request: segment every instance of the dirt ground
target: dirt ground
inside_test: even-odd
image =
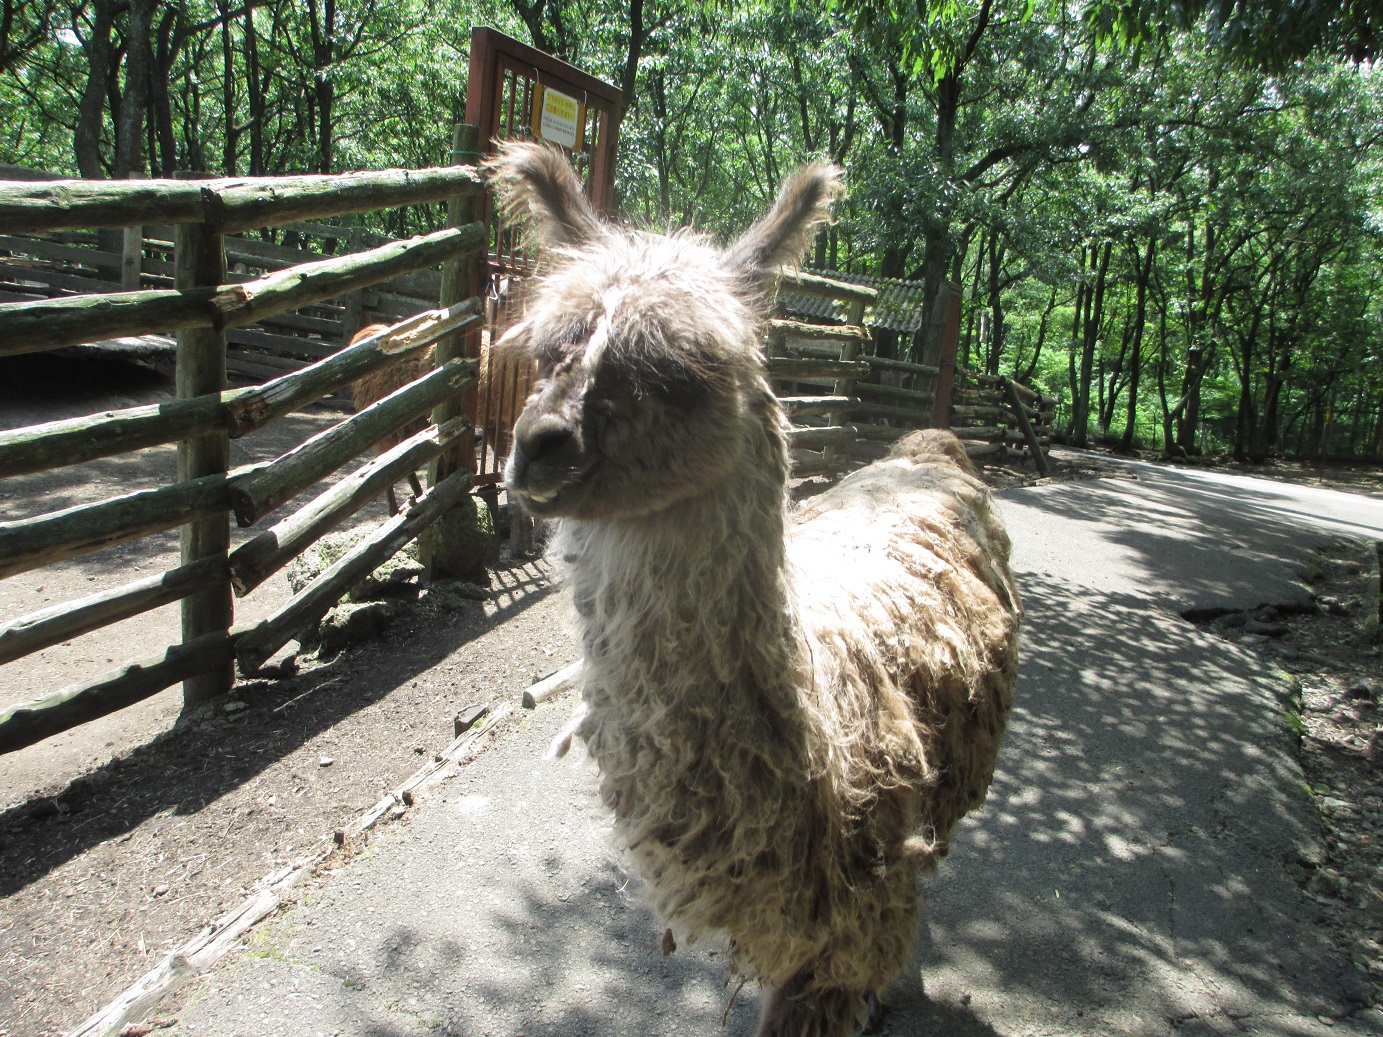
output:
[[[229,700],[177,724],[178,691],[0,760],[0,1037],[58,1034],[82,1022],[207,924],[238,904],[261,877],[330,845],[331,833],[356,818],[452,739],[454,715],[469,705],[512,701],[527,685],[577,657],[566,633],[565,609],[542,561],[504,559],[483,600],[468,600],[443,588],[421,594],[376,640],[360,643],[328,661],[308,661],[291,677],[242,683]],[[1302,753],[1329,835],[1329,858],[1302,881],[1341,944],[1378,985],[1383,979],[1380,902],[1379,696],[1383,681],[1377,647],[1363,635],[1367,601],[1360,584],[1372,545],[1341,544],[1322,554],[1314,582],[1319,608],[1310,613],[1209,618],[1217,633],[1254,644],[1302,683]],[[0,428],[154,400],[168,391],[158,378],[111,369],[84,380],[49,370],[0,368]],[[176,609],[165,609],[105,634],[94,634],[0,668],[0,703],[16,701],[107,669],[113,662],[156,651],[176,638]],[[171,564],[177,540],[170,535],[0,582],[0,620]],[[171,451],[151,451],[128,471],[97,461],[87,471],[0,482],[0,517],[18,517],[167,477]],[[1105,457],[1062,453],[1054,459],[1055,479],[1094,478],[1117,474]],[[1377,471],[1347,471],[1332,484],[1358,492],[1383,493]],[[285,440],[303,437],[340,418],[325,408],[280,431]],[[1000,487],[1032,481],[1031,472],[992,470],[990,480]],[[264,615],[289,592],[279,583],[252,605]],[[1273,475],[1308,480],[1336,474],[1274,467]],[[253,446],[266,456],[283,450],[282,441]],[[16,370],[30,387],[17,392]]]

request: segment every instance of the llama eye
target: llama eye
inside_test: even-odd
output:
[[[548,337],[534,345],[531,353],[542,369],[548,370],[557,368],[566,362],[578,352],[590,334],[588,327],[582,322],[569,327],[560,333]]]

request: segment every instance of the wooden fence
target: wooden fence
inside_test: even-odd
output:
[[[1056,397],[1042,394],[1010,378],[962,371],[955,388],[950,427],[964,442],[971,457],[983,463],[1031,459],[1039,475],[1047,475],[1046,449],[1050,445],[1056,404]]]
[[[173,226],[129,226],[119,230],[58,230],[28,235],[0,234],[0,303],[171,286],[176,276]],[[434,270],[420,270],[285,313],[266,314],[253,324],[226,328],[228,373],[243,380],[262,381],[329,356],[368,323],[395,323],[432,307],[440,295],[440,277]],[[292,246],[266,240],[262,233],[225,235],[226,284],[245,283],[270,273],[346,252],[357,252],[396,240],[361,228],[311,221],[290,223],[279,229]],[[39,171],[0,166],[0,177],[51,182],[68,179]],[[156,343],[150,342],[145,351],[156,353]]]
[[[781,290],[800,302],[803,295],[834,300],[839,317],[834,323],[809,323],[779,319],[770,321],[767,337],[768,368],[793,424],[794,472],[799,475],[833,472],[854,461],[875,459],[886,454],[889,444],[913,428],[948,427],[960,437],[972,459],[984,464],[1031,458],[1040,475],[1046,475],[1045,447],[1049,446],[1055,401],[1011,380],[958,370],[955,365],[960,293],[954,285],[944,298],[951,308],[939,355],[931,365],[875,356],[868,324],[868,308],[878,296],[874,288],[809,274],[785,274]]]
[[[14,750],[133,703],[182,681],[186,707],[230,690],[235,662],[251,673],[366,575],[464,497],[471,485],[471,428],[459,411],[459,393],[474,382],[481,308],[479,299],[458,297],[464,268],[485,247],[485,228],[463,217],[484,184],[472,166],[423,170],[207,181],[0,181],[0,236],[171,225],[171,285],[0,303],[0,355],[11,356],[122,336],[176,332],[176,401],[0,432],[0,477],[42,471],[176,441],[179,480],[171,485],[0,524],[0,578],[166,529],[181,528],[181,565],[165,573],[19,617],[0,626],[0,664],[168,603],[181,601],[183,640],[166,651],[48,695],[0,710],[0,753]],[[235,329],[436,268],[444,265],[439,305],[373,336],[257,386],[227,389],[227,341]],[[235,280],[226,272],[228,235],[385,208],[448,201],[453,225],[434,233]],[[431,460],[435,478],[426,493],[371,534],[272,615],[253,625],[234,625],[232,593],[243,596],[396,480]],[[435,369],[273,461],[230,470],[228,444],[362,376],[436,342]],[[229,518],[250,526],[396,429],[430,410],[434,423],[230,552]]]
[[[869,374],[869,366],[856,358],[870,337],[863,320],[866,308],[877,295],[875,290],[806,273],[785,272],[780,287],[795,294],[822,297],[840,302],[845,312],[843,324],[819,324],[776,318],[769,321],[766,337],[767,366],[776,391],[792,423],[791,442],[795,475],[806,475],[839,470],[845,450],[858,439],[858,429],[845,421],[856,402],[853,390],[859,380]]]

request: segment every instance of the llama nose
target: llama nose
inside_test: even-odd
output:
[[[574,441],[574,429],[558,415],[546,414],[540,416],[524,427],[516,429],[516,444],[528,463],[547,461],[551,462]]]

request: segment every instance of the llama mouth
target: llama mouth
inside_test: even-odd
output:
[[[583,486],[587,476],[595,465],[591,465],[558,472],[543,470],[543,466],[534,465],[519,473],[517,478],[509,482],[508,489],[519,496],[529,511],[535,515],[550,516],[560,511]]]

